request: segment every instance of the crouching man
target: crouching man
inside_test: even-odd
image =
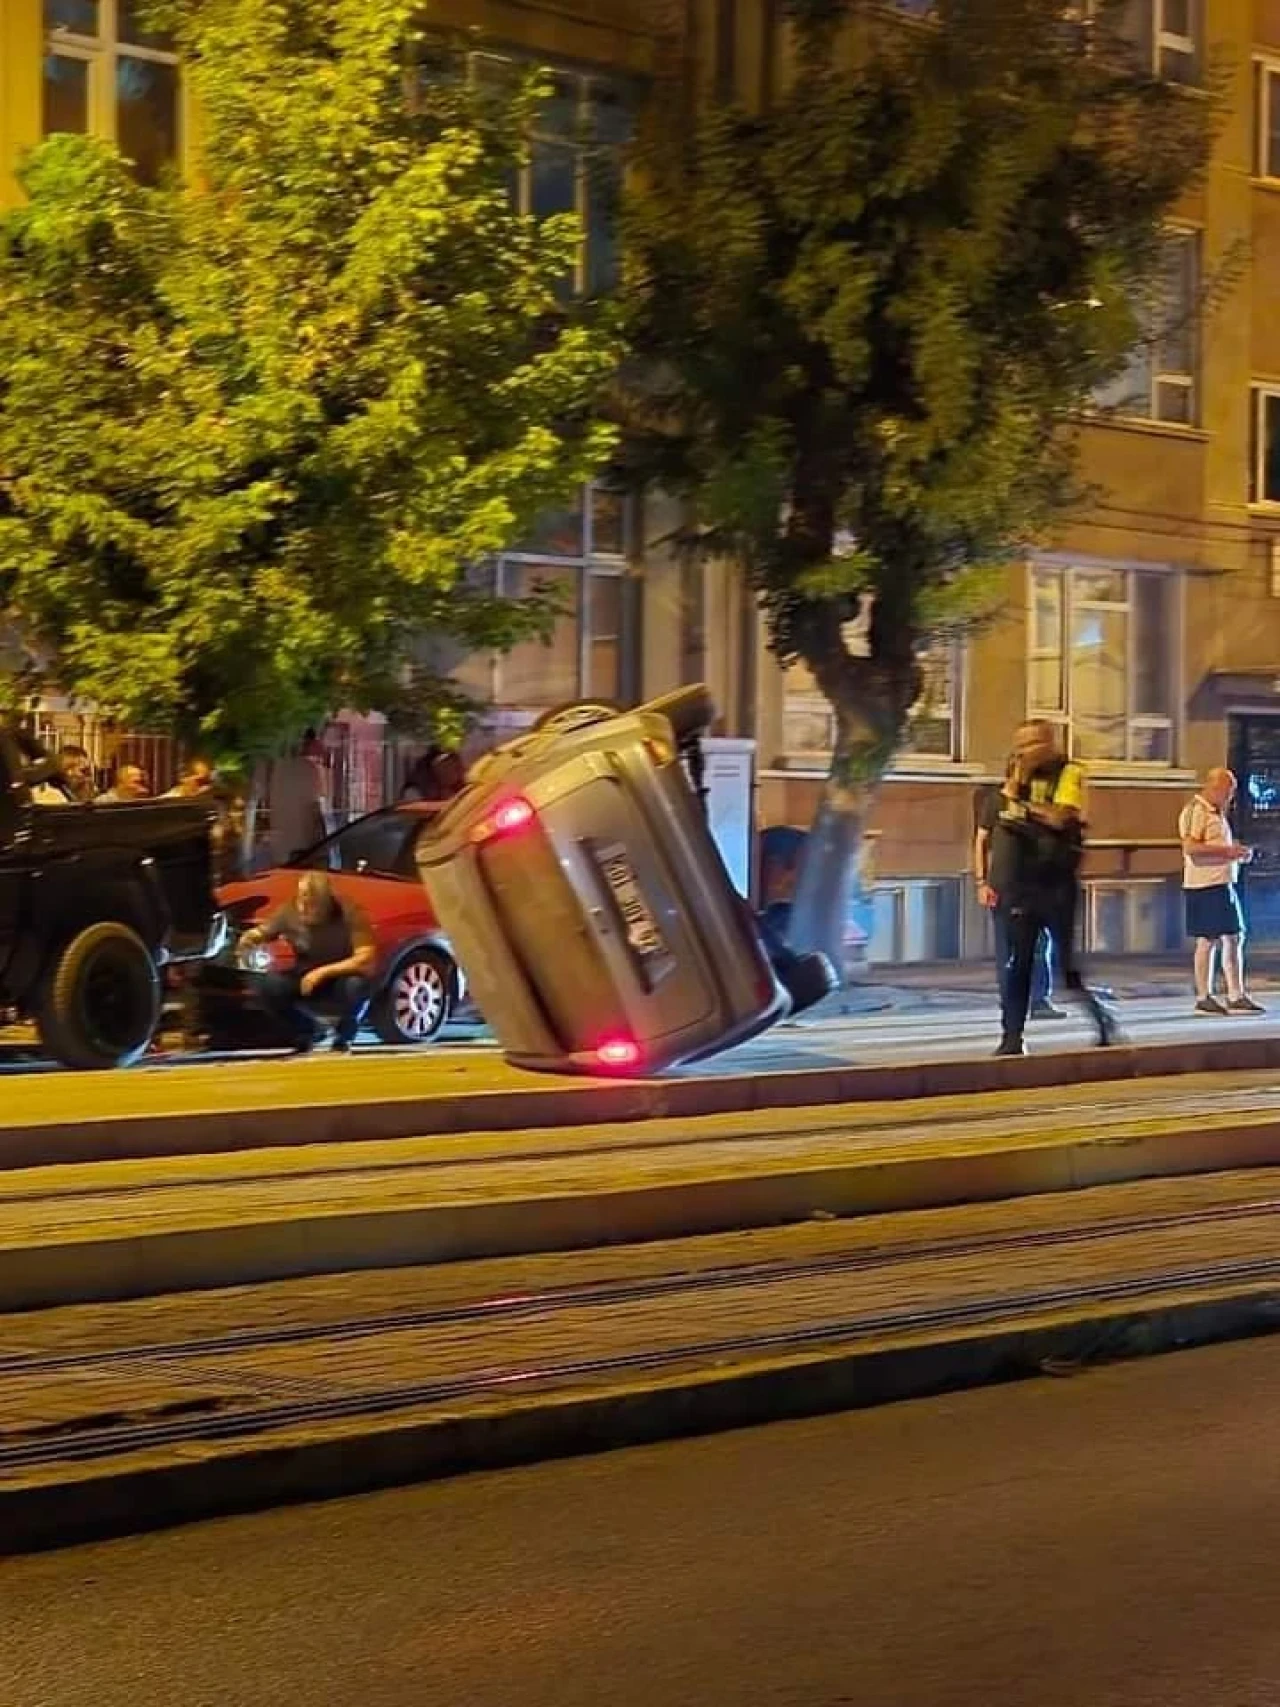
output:
[[[294,951],[295,965],[289,971],[266,974],[259,994],[263,1005],[291,1035],[294,1052],[303,1053],[314,1048],[321,1034],[321,1019],[334,1025],[333,1050],[349,1051],[370,1000],[370,980],[376,960],[376,945],[368,917],[359,906],[335,894],[326,874],[309,870],[299,878],[295,899],[241,938],[242,948],[278,940],[286,941]]]

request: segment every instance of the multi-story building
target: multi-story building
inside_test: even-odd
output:
[[[930,689],[876,808],[873,865],[878,890],[872,958],[925,958],[982,952],[986,928],[965,878],[974,786],[1000,776],[1012,726],[1028,714],[1052,718],[1091,777],[1086,943],[1107,950],[1152,951],[1178,942],[1176,817],[1199,772],[1229,761],[1241,776],[1240,831],[1261,850],[1248,884],[1254,935],[1280,935],[1280,313],[1280,0],[1133,0],[1129,10],[1155,72],[1188,85],[1190,100],[1210,65],[1228,81],[1226,115],[1204,185],[1180,205],[1168,238],[1169,335],[1143,351],[1101,402],[1109,411],[1084,431],[1082,474],[1100,496],[1047,548],[1011,570],[1001,617],[964,646],[929,660]],[[758,645],[757,732],[760,740],[763,820],[804,824],[816,799],[830,738],[828,714],[802,670],[781,672]],[[1201,281],[1231,280],[1197,320]]]
[[[983,953],[986,932],[966,879],[974,787],[999,776],[1012,725],[1029,713],[1052,718],[1092,775],[1087,942],[1106,949],[1153,950],[1176,941],[1177,809],[1204,767],[1229,760],[1242,775],[1242,832],[1263,851],[1250,883],[1254,933],[1280,935],[1280,313],[1280,0],[1132,0],[1131,9],[1155,71],[1195,88],[1212,64],[1229,79],[1228,111],[1203,188],[1186,198],[1169,232],[1170,335],[1146,350],[1104,401],[1110,410],[1084,429],[1084,474],[1101,495],[1052,545],[1010,570],[1003,614],[964,646],[931,654],[907,744],[880,793],[873,830],[876,901],[873,958],[929,958]],[[690,567],[661,545],[673,520],[658,501],[635,507],[598,486],[497,566],[505,586],[558,574],[577,593],[551,644],[460,664],[460,672],[510,723],[581,693],[631,699],[706,678],[722,706],[724,732],[757,739],[759,823],[803,826],[813,813],[829,753],[830,717],[803,670],[781,671],[772,659],[750,594],[732,563]],[[502,57],[533,58],[561,73],[558,96],[518,192],[531,212],[578,208],[587,227],[579,284],[605,283],[616,258],[606,210],[582,157],[582,135],[623,137],[626,114],[650,80],[681,65],[705,93],[765,102],[786,63],[778,0],[431,0],[431,19],[475,31],[476,75]],[[0,206],[16,193],[8,168],[48,129],[88,129],[117,138],[147,174],[194,149],[180,68],[166,44],[139,29],[134,0],[0,0]],[[1189,310],[1230,258],[1230,285],[1201,320]]]

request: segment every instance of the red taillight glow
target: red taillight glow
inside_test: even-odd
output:
[[[634,1067],[640,1062],[641,1054],[639,1045],[630,1039],[620,1038],[609,1040],[599,1045],[596,1051],[597,1060],[603,1065],[611,1067]]]
[[[475,826],[471,833],[471,840],[476,843],[482,843],[500,835],[507,835],[520,831],[531,823],[535,816],[534,808],[527,799],[516,797],[505,802],[488,817]]]
[[[532,821],[534,815],[533,806],[525,799],[514,799],[501,806],[494,815],[493,822],[495,831],[499,833],[507,833],[524,827]]]

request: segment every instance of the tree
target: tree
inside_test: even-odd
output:
[[[580,234],[572,217],[538,221],[514,213],[505,185],[522,154],[537,87],[473,90],[453,53],[420,33],[417,0],[161,0],[150,19],[175,33],[201,128],[198,176],[147,188],[111,148],[86,137],[53,136],[21,165],[26,203],[0,223],[0,601],[61,685],[136,726],[170,727],[229,753],[261,752],[343,705],[446,721],[463,707],[451,684],[415,664],[424,634],[469,650],[499,648],[547,627],[558,606],[554,588],[513,602],[470,572],[596,471],[612,443],[593,406],[616,361],[615,337],[601,315],[564,302],[563,281]]]
[[[1090,25],[1069,25],[1061,0],[940,0],[928,22],[891,18],[870,0],[792,0],[794,68],[788,88],[762,113],[726,106],[689,118],[674,95],[650,131],[627,215],[630,335],[652,360],[630,392],[633,475],[660,482],[691,501],[691,546],[740,558],[762,602],[773,650],[784,664],[803,659],[835,712],[835,749],[793,902],[792,943],[839,953],[852,869],[865,816],[918,695],[921,644],[990,618],[1010,563],[1082,499],[1075,471],[1078,424],[1095,388],[1122,370],[1160,293],[1162,224],[1208,161],[1215,104],[1149,76],[1123,33],[1124,0],[1100,8]]]

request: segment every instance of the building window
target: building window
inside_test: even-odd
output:
[[[1259,60],[1255,62],[1255,88],[1254,107],[1255,129],[1255,174],[1263,179],[1280,180],[1280,61]]]
[[[575,293],[595,295],[615,286],[618,276],[617,220],[623,182],[624,152],[632,131],[631,111],[621,86],[609,78],[568,70],[549,68],[550,93],[541,106],[530,140],[529,162],[514,174],[511,193],[518,212],[540,218],[567,212],[578,215],[585,237],[566,286]],[[508,87],[519,62],[499,55],[476,52],[469,56],[470,74],[477,83]]]
[[[962,883],[957,879],[937,878],[875,884],[871,894],[871,931],[865,954],[868,964],[877,965],[959,959],[960,955],[962,896]]]
[[[908,714],[908,726],[903,751],[912,755],[956,759],[960,757],[957,736],[957,675],[960,658],[958,646],[940,643],[921,652],[919,660],[922,678],[920,695]]]
[[[785,668],[782,685],[782,757],[791,762],[827,765],[834,749],[835,733],[835,717],[830,703],[822,693],[810,671],[803,662],[798,661]]]
[[[177,164],[181,149],[179,69],[171,38],[142,28],[138,0],[44,0],[45,52],[43,79],[43,134],[62,132],[99,135],[116,144],[144,183],[155,184],[167,167]]]
[[[1110,955],[1133,954],[1158,954],[1170,947],[1170,892],[1164,879],[1153,878],[1133,880],[1087,880],[1084,886],[1084,947],[1086,952]]]
[[[1199,283],[1199,234],[1177,232],[1166,239],[1162,263],[1150,297],[1141,312],[1142,335],[1123,372],[1093,394],[1096,409],[1124,417],[1191,426],[1197,423],[1197,318]]]
[[[1203,31],[1202,0],[1150,0],[1151,17],[1150,26],[1153,71],[1160,77],[1185,84],[1199,83],[1201,75],[1201,46]]]
[[[960,648],[947,642],[924,647],[919,656],[922,675],[921,694],[911,709],[898,758],[926,758],[952,761],[960,759],[958,693],[961,655]],[[829,764],[835,741],[835,714],[806,665],[798,662],[788,667],[783,679],[783,757],[792,762]]]
[[[1035,565],[1030,575],[1028,715],[1058,724],[1070,755],[1085,761],[1172,765],[1175,759],[1174,738],[1179,652],[1179,580],[1170,573],[1108,566],[1070,567]]]
[[[538,585],[558,585],[565,607],[548,638],[523,641],[496,661],[495,698],[500,704],[542,709],[585,697],[622,701],[633,697],[630,605],[626,572],[630,530],[628,500],[621,494],[598,485],[586,488],[574,506],[546,516],[527,543],[498,561],[498,590],[506,597],[529,596]]]
[[[1199,84],[1203,70],[1203,0],[1126,0],[1113,12],[1112,29],[1120,41],[1127,41],[1136,52],[1142,69],[1167,80],[1188,85]],[[1062,9],[1064,21],[1087,52],[1095,45],[1095,31],[1103,18],[1105,0],[1076,0]]]
[[[1258,504],[1280,504],[1280,387],[1258,386],[1251,389],[1251,435],[1250,502]]]

